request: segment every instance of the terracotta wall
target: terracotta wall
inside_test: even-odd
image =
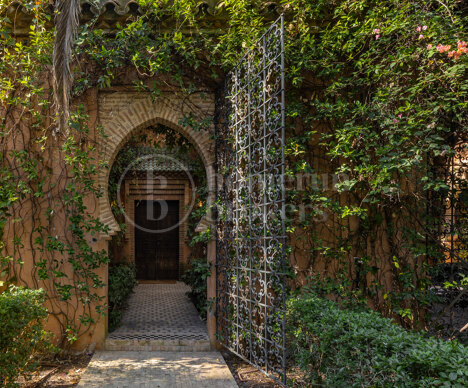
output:
[[[1,253],[5,255],[11,255],[14,261],[10,269],[9,280],[19,285],[24,285],[31,288],[42,288],[47,290],[48,298],[46,305],[50,314],[45,328],[55,334],[55,343],[63,345],[66,334],[64,329],[70,321],[78,325],[81,339],[73,345],[79,348],[93,344],[100,344],[105,336],[105,321],[94,310],[84,307],[78,300],[81,295],[77,293],[68,301],[62,301],[55,291],[54,279],[41,279],[38,266],[43,260],[47,262],[47,267],[63,272],[67,275],[55,281],[62,285],[73,285],[77,277],[67,259],[67,255],[52,251],[39,249],[42,244],[34,241],[42,236],[38,228],[43,226],[42,237],[48,235],[60,241],[71,241],[69,229],[70,223],[63,209],[63,191],[68,182],[69,171],[60,150],[64,139],[52,129],[46,112],[44,112],[45,123],[39,128],[25,126],[11,136],[7,149],[16,150],[28,149],[33,151],[29,154],[39,160],[37,167],[40,177],[45,178],[44,195],[37,197],[33,195],[22,198],[13,207],[11,220],[5,227],[4,239],[8,242]],[[96,144],[98,137],[95,131],[98,121],[98,102],[96,90],[91,90],[75,103],[83,105],[89,116],[88,124],[91,130],[89,135],[83,135],[83,140],[89,144]],[[40,144],[31,144],[29,136],[32,132],[36,137],[43,133],[48,135],[47,148],[40,151]],[[87,235],[86,238],[93,249],[107,249],[107,242],[97,236]],[[89,313],[92,318],[98,323],[87,329],[79,323],[79,316],[84,312]],[[98,215],[98,203],[95,197],[89,197],[84,199],[88,210],[94,215]],[[107,283],[107,266],[95,271]],[[10,168],[17,175],[25,175],[21,168],[13,163]],[[97,294],[107,298],[107,289],[100,289]],[[21,237],[21,245],[13,242]]]
[[[104,160],[110,167],[116,154],[130,136],[148,125],[162,123],[179,132],[193,142],[205,165],[208,180],[209,202],[214,200],[214,160],[213,127],[206,131],[198,131],[180,126],[180,121],[184,114],[192,113],[200,117],[212,115],[214,108],[214,96],[207,91],[186,98],[179,96],[173,89],[164,91],[161,98],[153,101],[148,94],[135,92],[132,87],[113,87],[99,92],[95,89],[88,91],[78,102],[83,104],[89,115],[89,126],[91,130],[87,141],[98,146],[96,157]],[[27,238],[16,257],[21,257],[24,264],[13,269],[19,283],[34,287],[42,287],[49,290],[50,300],[48,304],[51,313],[47,328],[58,335],[62,332],[60,327],[68,319],[77,320],[82,307],[76,298],[66,303],[62,302],[53,294],[51,281],[38,281],[36,264],[41,255]],[[294,249],[289,260],[298,273],[298,283],[303,284],[311,273],[332,274],[336,271],[337,262],[313,252],[314,242],[310,237],[310,230],[298,228],[289,241]],[[48,226],[51,235],[66,236],[66,217],[60,209],[55,209],[59,213],[50,224],[44,212],[48,205],[46,199],[38,199],[35,210],[29,201],[21,201],[21,206],[15,209],[15,214],[22,217],[22,223],[8,224],[5,235],[9,243],[6,251],[13,252],[13,230],[20,231],[22,236],[34,236],[33,230],[39,222]],[[288,184],[303,186],[317,183],[314,179],[329,186],[327,194],[344,204],[350,201],[346,194],[338,194],[333,188],[333,178],[330,174],[334,169],[327,157],[319,147],[317,138],[310,141],[310,154],[305,155],[315,170],[322,173],[317,177],[304,176],[302,182],[295,181]],[[360,230],[357,218],[340,219],[328,213],[323,219],[317,219],[314,228],[322,240],[331,247],[336,245],[337,239],[346,237],[349,232],[340,229],[344,222],[352,234]],[[110,210],[107,193],[108,168],[100,168],[96,178],[104,189],[104,195],[99,199],[92,197],[86,199],[87,208],[111,229],[111,234],[116,233],[118,226]],[[391,254],[387,224],[385,219],[375,233],[367,237],[367,255],[377,258],[388,258]],[[91,315],[97,322],[73,345],[78,349],[94,344],[101,346],[105,338],[107,327],[106,319],[91,311]],[[51,171],[50,184],[58,182],[62,185],[67,181],[59,178],[66,172],[56,146],[47,151],[45,163]],[[388,288],[392,287],[391,280],[391,262],[383,260],[377,280]],[[89,243],[96,249],[108,249],[109,235],[89,236]],[[132,258],[132,228],[128,228],[123,253],[127,257]],[[66,262],[66,257],[46,256],[50,260],[63,260],[62,268],[72,279],[74,270]],[[133,192],[129,183],[125,188],[128,200],[146,198],[147,193]],[[27,140],[28,128],[23,128],[24,138],[16,138],[11,144],[11,148],[20,149]],[[215,262],[215,247],[212,242],[208,248],[208,261]],[[215,279],[213,275],[209,282],[209,297],[215,296]],[[214,340],[214,318],[212,314],[208,320],[210,335]],[[107,265],[96,271],[107,284]],[[177,193],[186,203],[188,196],[185,182],[176,182],[184,187],[184,194]],[[186,260],[189,250],[184,244],[182,261]],[[106,302],[107,287],[99,290]],[[295,128],[298,132],[304,129],[298,123]],[[106,137],[99,135],[101,125]],[[53,187],[51,191],[59,191],[61,187]],[[346,259],[352,261],[353,251]],[[167,199],[166,194],[160,193],[162,199]],[[356,276],[353,271],[349,277]]]

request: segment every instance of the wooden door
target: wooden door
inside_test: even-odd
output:
[[[143,280],[178,280],[179,258],[179,201],[153,201],[141,200],[135,202],[135,261],[137,272],[137,278]]]

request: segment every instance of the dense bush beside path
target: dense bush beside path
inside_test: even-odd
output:
[[[18,385],[14,382],[20,374],[26,374],[33,371],[36,366],[34,361],[34,357],[38,352],[46,350],[50,346],[49,335],[43,330],[43,321],[47,316],[47,311],[43,304],[45,300],[45,294],[43,290],[33,290],[21,287],[11,286],[0,294],[0,387],[14,387]]]
[[[109,331],[112,331],[116,329],[120,323],[124,306],[126,300],[137,284],[135,265],[125,264],[114,265],[109,267],[109,289],[108,293],[109,303]]]
[[[289,332],[294,360],[304,373],[306,386],[350,387],[468,387],[468,348],[456,341],[447,341],[431,337],[422,332],[407,331],[376,312],[364,308],[342,309],[336,302],[322,298],[310,292],[290,300],[288,304]]]

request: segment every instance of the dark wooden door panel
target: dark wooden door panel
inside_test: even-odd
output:
[[[179,234],[179,201],[144,201],[135,201],[135,262],[137,270],[137,278],[148,280],[174,280],[178,279]]]

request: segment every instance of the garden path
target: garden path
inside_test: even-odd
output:
[[[205,351],[210,350],[210,344],[205,322],[201,320],[196,309],[186,294],[191,288],[182,282],[154,282],[152,283],[141,283],[137,285],[128,300],[127,305],[123,313],[121,324],[114,332],[110,333],[104,345],[106,350],[120,350]]]
[[[109,335],[104,345],[104,350],[95,353],[78,386],[80,388],[124,388],[128,387],[169,388],[236,388],[237,385],[229,369],[220,353],[211,350],[205,323],[200,318],[194,306],[185,293],[191,289],[182,282],[166,283],[138,284],[130,297],[122,318],[121,326]]]
[[[237,385],[220,352],[170,352],[158,351],[102,351],[95,354],[77,388],[237,388]]]

